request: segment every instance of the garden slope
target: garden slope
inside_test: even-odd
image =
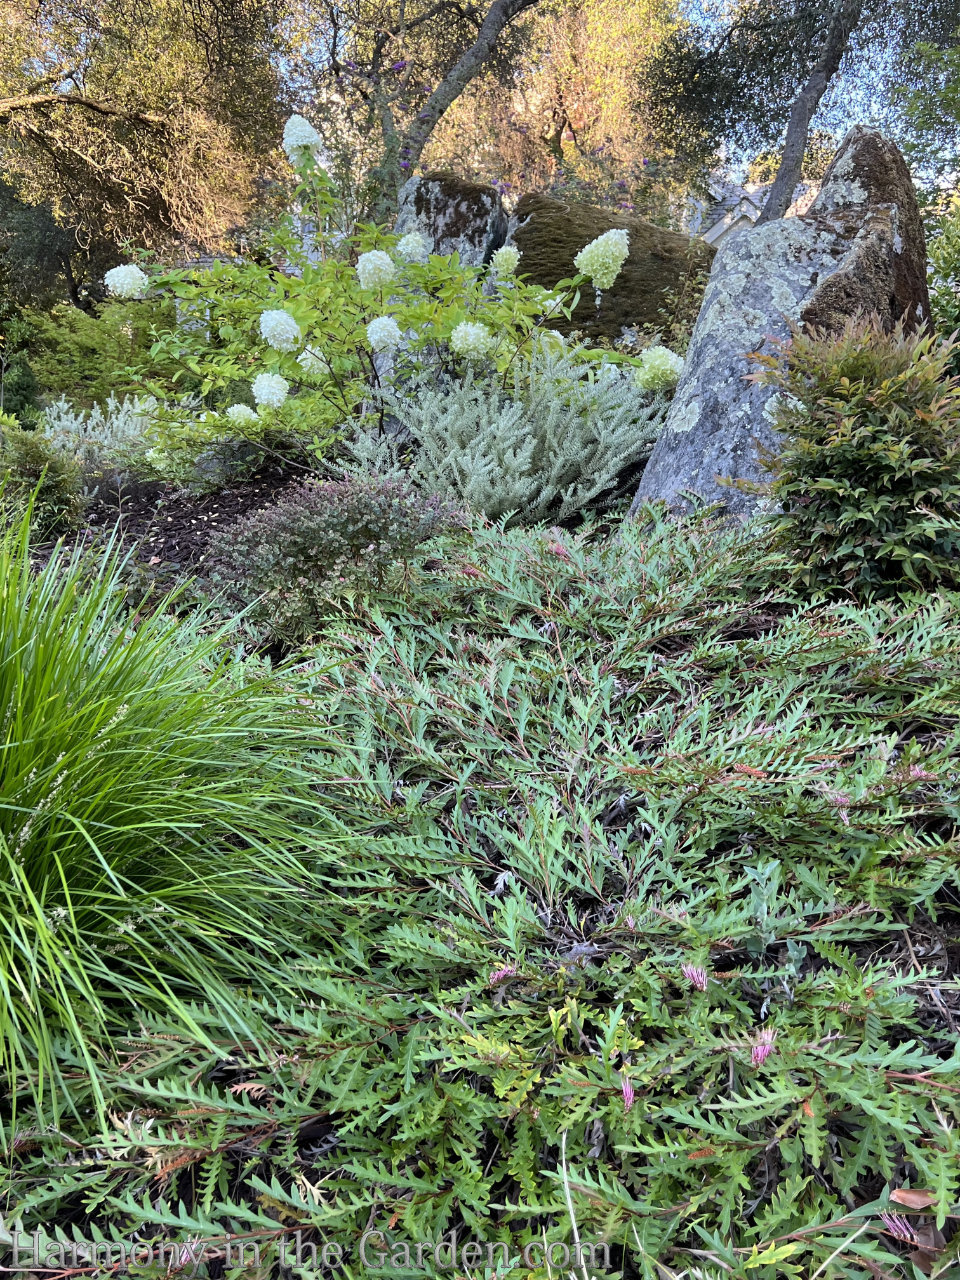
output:
[[[802,606],[776,585],[783,569],[761,538],[700,523],[631,525],[614,541],[583,533],[480,531],[412,585],[412,597],[332,618],[322,644],[286,679],[313,703],[330,745],[310,756],[322,797],[349,842],[317,865],[317,897],[303,919],[317,959],[279,972],[275,990],[250,995],[262,1042],[203,1049],[155,1019],[133,1036],[125,1068],[111,1080],[116,1132],[37,1136],[19,1172],[26,1221],[66,1214],[110,1232],[280,1239],[301,1227],[354,1252],[361,1231],[374,1226],[392,1243],[446,1235],[509,1243],[571,1238],[570,1200],[583,1238],[613,1241],[615,1266],[652,1280],[710,1261],[737,1280],[870,1275],[912,1276],[911,1244],[879,1216],[893,1188],[919,1188],[926,1212],[907,1212],[907,1231],[924,1232],[941,1267],[947,1264],[957,1188],[960,1069],[956,1045],[957,764],[960,643],[956,598],[931,596],[908,606]]]

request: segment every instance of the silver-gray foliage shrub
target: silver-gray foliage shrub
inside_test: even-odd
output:
[[[362,432],[350,448],[361,470],[394,476],[405,470],[423,490],[456,498],[492,519],[510,516],[509,523],[528,523],[572,516],[614,489],[620,476],[648,456],[663,425],[667,401],[637,388],[615,365],[589,366],[577,351],[558,340],[541,341],[504,376],[488,371],[468,373],[462,382],[436,385],[423,380],[387,397],[387,408],[401,426],[401,432]]]
[[[45,407],[38,429],[50,449],[73,462],[79,468],[87,497],[94,497],[119,486],[128,487],[138,457],[143,451],[146,435],[154,419],[158,401],[151,396],[117,398],[111,393],[106,402],[89,410],[75,409],[65,396]]]

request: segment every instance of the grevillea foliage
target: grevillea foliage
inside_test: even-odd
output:
[[[916,1276],[917,1241],[927,1240],[926,1274],[952,1275],[957,1190],[960,1065],[943,976],[955,937],[959,639],[955,596],[893,604],[808,606],[789,594],[782,557],[752,531],[713,526],[706,516],[677,529],[652,514],[619,533],[479,529],[424,568],[413,602],[332,611],[321,644],[284,680],[326,738],[309,756],[328,821],[345,839],[317,850],[315,889],[300,915],[308,955],[278,969],[275,989],[255,980],[244,1001],[255,1038],[226,1037],[208,1007],[189,1007],[213,1043],[204,1045],[161,1015],[124,1028],[125,1068],[103,1073],[113,1123],[46,1128],[39,1117],[16,1151],[18,1199],[11,1212],[26,1225],[68,1219],[82,1235],[207,1242],[247,1236],[265,1248],[295,1233],[343,1244],[349,1277],[361,1274],[355,1248],[364,1229],[383,1231],[386,1276],[410,1275],[401,1245],[448,1235],[506,1243],[511,1259],[530,1241],[608,1240],[611,1274],[769,1280]],[[81,1114],[87,1084],[71,1081]]]

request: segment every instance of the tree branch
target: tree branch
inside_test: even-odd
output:
[[[486,14],[474,43],[461,57],[433,92],[407,133],[405,141],[405,157],[411,168],[417,163],[431,133],[440,119],[480,70],[492,53],[499,37],[507,25],[523,12],[534,7],[540,0],[494,0]]]
[[[786,214],[801,176],[811,121],[830,82],[837,71],[862,16],[865,0],[837,0],[819,56],[792,107],[780,165],[775,179],[756,225],[781,218]]]
[[[29,112],[57,106],[77,107],[101,115],[153,126],[165,126],[168,122],[163,116],[126,110],[77,94],[45,93],[35,93],[0,100],[0,124],[8,123],[18,112]]]

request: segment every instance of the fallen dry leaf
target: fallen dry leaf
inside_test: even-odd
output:
[[[890,1201],[915,1210],[922,1210],[929,1207],[935,1203],[936,1197],[934,1193],[923,1189],[913,1189],[897,1188],[890,1193]]]

